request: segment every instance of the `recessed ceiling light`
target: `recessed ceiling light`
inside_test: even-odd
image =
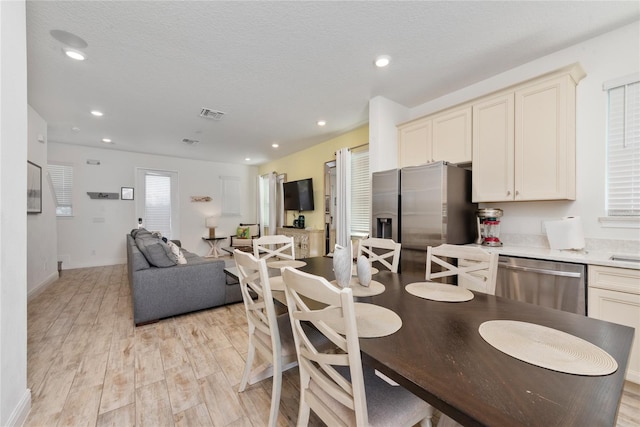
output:
[[[388,66],[391,58],[387,55],[380,55],[382,56],[378,56],[375,60],[375,65],[380,68]]]
[[[326,121],[324,120],[318,120],[317,123],[318,126],[324,126],[326,125]]]
[[[103,115],[104,114],[100,111],[96,110],[93,110],[92,109],[91,114],[97,117],[102,117]]]
[[[250,161],[251,159],[252,158],[247,158],[249,157],[245,158],[245,161]]]
[[[77,132],[81,131],[80,130],[80,128],[76,126],[74,126],[73,128],[72,126],[72,131]]]
[[[272,145],[273,148],[278,148],[279,146],[279,144],[275,143],[273,144]]]
[[[72,59],[80,61],[82,61],[86,59],[86,55],[84,53],[74,49],[68,48],[63,48],[63,53],[64,51],[65,55]]]
[[[112,143],[112,140],[108,138],[103,138],[102,141],[104,143],[110,143],[108,144]]]

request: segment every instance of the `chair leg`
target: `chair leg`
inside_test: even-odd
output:
[[[420,426],[423,427],[433,427],[432,418],[433,418],[434,410],[432,406],[429,406],[429,409],[428,414],[424,419],[420,421]]]
[[[246,363],[241,380],[238,391],[242,393],[245,389],[248,382],[251,371],[252,366],[255,353],[255,347],[250,337],[249,341],[249,345],[247,353]]]
[[[297,427],[304,427],[308,426],[309,422],[310,414],[310,407],[306,401],[306,396],[305,396],[307,387],[309,387],[310,378],[301,368],[300,373],[300,399],[299,406],[297,423]]]
[[[281,394],[282,382],[282,369],[281,362],[277,361],[274,361],[273,367],[272,390],[270,411],[269,422],[269,427],[275,427],[277,424]]]

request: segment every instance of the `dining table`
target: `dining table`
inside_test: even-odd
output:
[[[424,270],[404,270],[399,274],[382,269],[372,278],[383,285],[385,290],[377,295],[354,298],[357,302],[377,305],[391,310],[401,318],[402,326],[395,332],[381,337],[359,338],[363,363],[377,370],[464,426],[615,426],[634,332],[633,328],[562,311],[477,292],[468,301],[446,302],[417,297],[404,290],[407,285],[424,281]],[[478,332],[482,323],[495,320],[509,320],[551,328],[587,341],[610,355],[618,363],[615,372],[605,375],[577,375],[544,368],[513,357],[491,346]],[[300,270],[334,280],[332,259],[328,257],[305,258]]]

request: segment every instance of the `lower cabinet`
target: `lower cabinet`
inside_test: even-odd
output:
[[[310,230],[291,228],[277,228],[276,234],[288,236],[294,238],[295,252],[296,259],[320,256],[324,255],[323,244],[324,242],[322,230]]]
[[[599,266],[589,266],[588,311],[589,317],[595,318],[636,328],[628,365],[626,379],[640,384],[640,270],[636,270]]]

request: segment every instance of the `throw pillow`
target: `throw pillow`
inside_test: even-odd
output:
[[[172,255],[171,250],[168,245],[161,240],[157,238],[149,236],[142,237],[137,237],[135,240],[136,244],[147,260],[152,265],[158,267],[170,267],[176,265],[177,261]]]
[[[168,240],[167,244],[171,250],[172,253],[176,260],[177,264],[186,264],[187,262],[186,258],[185,258],[180,249],[180,247],[173,242]]]
[[[237,230],[237,237],[243,239],[248,239],[252,236],[250,236],[250,231],[249,227],[238,227]]]

